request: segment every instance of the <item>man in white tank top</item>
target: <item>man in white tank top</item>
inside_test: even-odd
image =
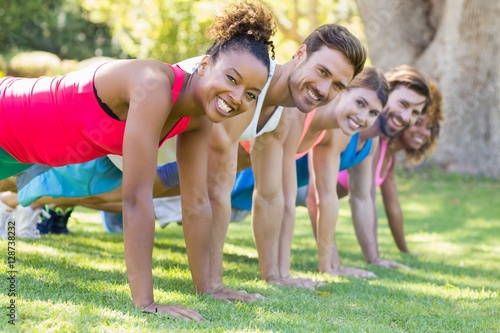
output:
[[[268,92],[260,94],[257,110],[258,118],[250,112],[214,125],[209,149],[209,170],[219,170],[213,177],[209,177],[208,182],[209,193],[212,204],[213,221],[211,238],[210,285],[213,291],[213,297],[219,299],[238,299],[251,302],[260,296],[226,288],[222,282],[223,270],[223,246],[230,219],[231,209],[230,193],[235,179],[238,144],[243,134],[250,133],[250,137],[265,137],[272,146],[279,134],[279,128],[276,128],[283,106],[297,107],[301,112],[309,112],[319,106],[327,104],[336,97],[339,91],[346,87],[355,74],[362,70],[366,57],[366,53],[361,43],[344,28],[333,24],[317,28],[298,49],[291,60],[282,65],[275,65],[269,85],[264,88]],[[254,234],[258,252],[261,277],[269,283],[291,286],[313,287],[314,282],[307,279],[295,279],[288,276],[280,276],[278,266],[279,251],[277,246],[282,228],[279,218],[274,220],[276,225],[264,225],[254,222]],[[259,164],[259,152],[252,153],[252,167],[266,167]],[[278,232],[267,233],[272,229]],[[258,190],[260,183],[256,179]],[[183,226],[188,228],[197,226]]]

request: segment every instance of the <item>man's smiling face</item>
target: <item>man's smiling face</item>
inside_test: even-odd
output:
[[[383,134],[389,137],[393,137],[409,126],[414,124],[425,107],[426,97],[421,95],[405,86],[402,85],[395,88],[389,95],[388,103],[380,116],[380,125]]]

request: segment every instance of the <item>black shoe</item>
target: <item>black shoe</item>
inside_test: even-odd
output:
[[[74,208],[67,209],[64,213],[62,209],[58,208],[57,207],[55,211],[47,206],[45,206],[42,215],[42,222],[37,225],[37,227],[41,234],[45,234],[49,233],[54,234],[68,234],[70,233],[67,227],[68,220]]]
[[[55,234],[70,234],[70,233],[67,227],[67,224],[73,210],[73,208],[70,208],[65,211],[59,208],[56,208],[55,214],[57,214],[57,218],[54,218],[53,222],[50,226],[49,228],[49,232]]]
[[[49,211],[51,211],[55,214],[56,213],[47,206],[46,206],[42,208],[40,215],[41,220],[42,221],[37,224],[37,229],[39,230],[40,234],[48,234],[50,230],[50,224],[52,220],[53,216]]]

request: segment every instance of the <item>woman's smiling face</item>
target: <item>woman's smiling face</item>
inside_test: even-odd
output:
[[[418,117],[416,123],[405,130],[402,135],[402,143],[406,149],[417,150],[427,143],[431,141],[431,131],[433,124],[432,120],[425,114]]]
[[[383,107],[382,104],[375,91],[367,88],[359,87],[344,90],[339,96],[339,103],[337,107],[337,119],[339,127],[346,135],[351,135],[368,128],[374,123],[382,111]]]
[[[259,95],[266,83],[268,78],[268,71],[265,65],[258,59],[249,53],[241,52],[228,52],[220,54],[215,63],[209,62],[201,62],[198,71],[204,75],[206,80],[205,86],[204,96],[209,96],[205,103],[205,113],[210,120],[217,123],[223,120],[237,115],[256,107],[256,102]]]

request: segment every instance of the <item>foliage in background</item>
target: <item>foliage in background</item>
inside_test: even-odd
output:
[[[2,27],[0,31],[0,53],[6,54],[10,57],[19,51],[30,50],[45,51],[53,53],[62,59],[76,59],[80,60],[96,56],[124,56],[118,45],[114,45],[108,26],[102,23],[96,24],[88,21],[88,13],[80,7],[79,0],[28,0],[24,1],[4,0],[0,9],[0,20]]]
[[[112,0],[81,0],[84,8],[89,11],[91,21],[98,23],[107,23],[110,27],[113,35],[117,40],[125,53],[137,58],[151,58],[171,62],[175,62],[194,56],[202,54],[207,50],[211,43],[205,36],[205,30],[213,21],[213,14],[232,1],[223,0],[217,1],[183,0],[153,0],[148,2],[133,0],[125,0],[119,3]],[[364,42],[363,25],[357,13],[357,8],[354,0],[302,0],[273,2],[268,0],[261,0],[273,13],[278,26],[278,31],[274,39],[276,46],[276,56],[278,61],[283,62],[289,60],[300,44],[317,26],[329,23],[336,23],[344,25]]]
[[[136,58],[151,58],[172,63],[194,56],[202,54],[207,50],[211,43],[205,36],[205,30],[213,22],[212,15],[219,7],[220,2],[207,1],[165,0],[140,1],[132,0],[125,0],[118,2],[111,0],[96,1],[92,0],[82,0],[82,6],[89,11],[91,20],[98,24],[108,24],[114,36],[124,52]]]
[[[6,75],[7,69],[7,62],[4,57],[0,54],[0,78]]]
[[[96,56],[150,58],[172,63],[194,56],[202,54],[208,49],[211,43],[205,36],[206,29],[213,21],[213,16],[220,8],[234,1],[224,0],[214,1],[192,0],[125,0],[118,2],[114,0],[49,0],[45,1],[31,0],[24,1],[22,6],[12,0],[8,0],[7,6],[0,9],[0,18],[2,25],[0,32],[0,53],[11,57],[20,51],[45,51],[53,53],[62,59],[85,59]],[[317,26],[329,23],[343,24],[364,42],[363,26],[358,14],[354,0],[288,0],[277,2],[266,0],[259,0],[273,12],[279,29],[274,39],[276,47],[276,57],[279,62],[288,61],[298,46]]]
[[[358,14],[356,3],[352,0],[286,0],[282,1],[260,0],[260,2],[264,3],[273,13],[277,23],[278,29],[277,35],[274,39],[277,46],[277,59],[281,62],[288,61],[295,52],[297,48],[312,31],[321,25],[333,23],[342,25],[346,27],[366,45],[365,40],[365,36],[362,22]]]

